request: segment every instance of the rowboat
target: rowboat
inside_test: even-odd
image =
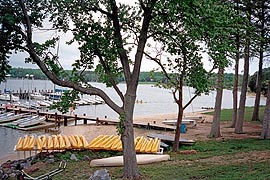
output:
[[[28,116],[30,114],[24,113],[21,114],[13,115],[6,117],[0,118],[0,123],[4,123],[14,121],[21,118]]]
[[[12,125],[17,126],[22,123],[24,123],[37,118],[39,116],[37,115],[33,116],[31,116],[22,118],[18,120],[11,122],[8,124],[7,125],[7,126],[11,126]]]
[[[95,159],[90,162],[90,166],[93,167],[110,167],[119,166],[123,166],[123,156],[116,156],[114,157],[105,158],[99,159]],[[170,156],[167,154],[158,155],[156,154],[138,154],[136,155],[137,163],[138,165],[147,164],[158,162],[166,161],[170,159]]]
[[[164,142],[165,143],[170,143],[170,144],[174,142],[174,137],[172,136],[160,134],[150,134],[146,136],[152,138],[157,138]],[[193,140],[186,139],[184,138],[180,138],[179,141],[180,144],[185,145],[192,145],[196,142]]]
[[[15,114],[11,112],[8,112],[0,114],[0,118],[3,118],[8,117],[13,115]]]
[[[37,117],[28,121],[24,122],[19,124],[18,126],[22,128],[35,125],[39,124],[44,121],[45,121],[46,117],[44,116],[40,117]]]
[[[182,119],[182,123],[180,124],[191,124],[192,126],[196,126],[196,120],[190,119]],[[161,122],[163,123],[163,124],[175,126],[177,122],[177,120],[166,120]]]

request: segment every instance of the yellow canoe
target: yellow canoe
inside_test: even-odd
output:
[[[24,138],[20,137],[18,140],[17,144],[16,145],[16,150],[19,151],[23,150],[23,148]]]
[[[64,135],[62,136],[65,142],[65,148],[67,149],[71,149],[72,147],[69,139],[68,136]]]

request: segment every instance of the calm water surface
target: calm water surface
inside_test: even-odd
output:
[[[138,87],[137,96],[137,100],[143,103],[136,103],[135,108],[134,115],[139,116],[159,114],[164,114],[177,113],[177,106],[173,99],[172,95],[169,90],[159,88],[149,84],[140,84]],[[19,91],[20,89],[24,91],[33,90],[39,91],[40,90],[53,90],[54,88],[67,89],[54,86],[50,81],[44,80],[30,80],[26,79],[22,80],[14,79],[9,79],[8,81],[0,84],[0,90],[3,92],[6,87],[7,90],[11,90],[15,92]],[[26,133],[21,131],[8,128],[0,127],[0,146],[3,148],[0,148],[0,157],[13,150],[18,138]],[[101,117],[107,116],[109,118],[118,118],[118,115],[106,105],[105,104],[99,105],[79,106],[74,112],[79,115],[86,114],[90,116]],[[184,112],[193,112],[202,110],[201,107],[214,107],[216,92],[212,92],[208,95],[204,94],[196,98],[193,102]],[[103,89],[114,101],[120,105],[120,100],[117,95],[112,88],[106,88],[104,84],[96,83],[92,84]],[[223,97],[222,108],[232,108],[232,92],[229,90],[224,90]],[[184,103],[188,102],[188,100],[193,96],[194,89],[185,86],[184,91]],[[254,97],[247,97],[246,102],[246,106],[253,106],[254,102]],[[125,90],[125,84],[120,84],[119,87],[121,90]],[[263,106],[265,103],[265,98],[260,101]],[[91,96],[88,95],[84,95],[83,98],[87,98]]]

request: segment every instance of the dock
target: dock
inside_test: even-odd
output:
[[[60,114],[52,112],[35,110],[29,109],[24,109],[13,107],[6,107],[0,106],[0,109],[7,111],[5,112],[12,111],[16,114],[26,113],[33,114],[37,114],[41,116],[45,116],[46,117],[45,124],[43,124],[36,126],[25,128],[15,128],[17,129],[26,131],[30,131],[46,129],[53,128],[51,127],[59,128],[62,123],[64,126],[68,126],[68,122],[74,121],[74,123],[75,127],[78,123],[78,121],[83,121],[83,124],[87,124],[106,125],[116,125],[119,123],[119,119],[101,118],[90,116],[83,115],[77,116],[79,115]],[[176,127],[172,126],[168,126],[160,124],[150,123],[143,123],[133,122],[133,127],[156,130],[174,131]]]

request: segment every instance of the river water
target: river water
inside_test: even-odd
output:
[[[134,116],[140,116],[162,114],[166,114],[177,113],[177,106],[173,99],[172,93],[168,89],[164,89],[156,87],[152,84],[139,84],[137,93],[137,97],[138,103],[135,104]],[[21,89],[22,91],[43,90],[53,90],[54,88],[61,89],[67,89],[55,86],[49,81],[45,80],[23,79],[8,79],[7,82],[0,83],[0,89],[2,92],[6,89],[15,92],[19,91]],[[1,127],[0,128],[0,144],[2,148],[0,148],[0,157],[13,150],[15,144],[18,138],[27,132],[20,132],[22,131]],[[80,106],[74,112],[79,115],[85,114],[90,116],[99,117],[118,118],[118,115],[105,104],[100,105],[96,105]],[[211,91],[208,95],[204,94],[196,98],[189,107],[185,109],[185,112],[190,112],[201,111],[203,107],[214,107],[216,93]],[[98,83],[92,83],[93,85],[103,89],[117,104],[121,105],[119,98],[112,88],[107,88],[104,84]],[[222,108],[232,108],[232,92],[229,90],[224,90],[223,95]],[[188,101],[194,94],[194,89],[188,87],[184,87],[184,103],[188,102]],[[255,98],[253,97],[247,97],[246,102],[246,106],[253,106]],[[125,90],[125,84],[118,84],[121,91]],[[265,98],[262,98],[261,103],[263,105],[265,105]],[[90,95],[83,95],[83,98],[88,98]]]

